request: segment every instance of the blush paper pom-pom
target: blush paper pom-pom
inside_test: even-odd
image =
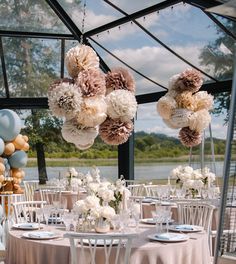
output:
[[[137,103],[134,95],[130,92],[126,90],[116,90],[107,95],[106,99],[107,105],[107,113],[112,119],[116,119],[119,118],[124,121],[128,121],[134,118],[135,115],[137,110]]]
[[[204,109],[193,113],[193,115],[191,115],[189,123],[189,128],[192,130],[194,130],[200,133],[206,128],[207,128],[209,124],[211,121],[211,117],[208,111]]]
[[[157,107],[157,111],[162,118],[165,119],[170,119],[171,116],[174,109],[177,108],[177,104],[173,97],[166,95],[162,97],[158,100],[156,107]]]
[[[99,68],[99,59],[97,55],[94,50],[90,47],[85,45],[77,45],[77,46],[70,49],[66,54],[65,59],[65,63],[69,74],[72,78],[76,78],[78,75],[82,70],[86,70],[90,68]]]
[[[114,120],[110,118],[107,118],[104,123],[101,124],[99,129],[99,133],[102,140],[106,143],[110,145],[118,145],[126,142],[128,139],[133,130],[133,125],[132,121],[124,122],[118,119]]]

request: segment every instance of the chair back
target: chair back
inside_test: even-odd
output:
[[[130,255],[131,251],[131,246],[133,238],[136,237],[136,234],[102,234],[80,233],[71,232],[63,235],[70,240],[71,260],[71,264],[84,264],[89,259],[89,263],[93,264],[97,263],[96,259],[99,258],[99,260],[104,259],[101,263],[108,264],[119,264],[121,263],[125,264],[129,264]]]
[[[40,187],[40,200],[48,202],[46,203],[48,204],[52,204],[56,207],[60,207],[59,206],[61,203],[62,198],[61,197],[61,191],[60,187],[59,189],[54,188],[52,189],[48,188],[50,189],[41,189]]]
[[[16,223],[25,222],[36,222],[36,210],[39,208],[43,208],[43,206],[47,203],[44,201],[25,201],[21,202],[17,202],[12,204],[14,212],[15,220]]]
[[[128,187],[127,187],[130,191],[132,196],[144,196],[145,191],[144,190],[144,184],[131,184],[133,185],[128,185]]]
[[[195,202],[191,201],[192,202],[178,202],[177,205],[178,215],[178,219],[179,223],[183,224],[187,224],[203,226],[205,231],[209,232],[211,228],[212,221],[213,211],[215,207],[206,203],[199,202]]]
[[[24,183],[24,190],[25,200],[28,201],[33,201],[34,199],[34,195],[35,189],[36,191],[39,187],[39,181],[26,181],[22,182]]]

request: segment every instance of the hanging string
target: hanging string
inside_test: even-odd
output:
[[[81,46],[83,43],[83,39],[84,35],[83,37],[84,33],[85,24],[86,10],[86,0],[84,0],[83,9],[82,25],[81,33],[80,40],[80,42]]]

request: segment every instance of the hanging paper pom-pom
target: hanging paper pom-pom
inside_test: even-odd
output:
[[[121,89],[131,91],[129,92],[135,93],[135,83],[133,77],[126,69],[120,68],[115,68],[111,70],[113,71],[108,72],[106,76],[106,84],[107,94],[113,91],[113,90],[117,90]]]
[[[170,121],[172,120],[166,119],[162,119],[165,124],[170,128],[175,129],[179,129],[179,126],[177,126]]]
[[[78,111],[80,111],[82,101],[82,97],[77,86],[72,84],[66,83],[61,83],[57,88],[50,93],[48,95],[48,101],[49,107],[52,112],[55,116],[61,117],[65,117],[68,119],[73,118]]]
[[[116,90],[107,95],[106,99],[107,105],[107,113],[112,119],[116,119],[119,118],[124,121],[128,121],[131,119],[133,119],[136,113],[137,109],[137,103],[134,95],[130,92],[126,90]]]
[[[181,93],[177,95],[176,95],[175,99],[177,104],[179,108],[185,108],[189,110],[194,111],[195,107],[195,101],[193,96],[191,92],[185,92]]]
[[[202,77],[200,72],[194,69],[188,69],[186,70],[180,74],[178,78],[172,80],[172,89],[176,90],[179,93],[183,92],[188,91],[193,93],[198,91],[202,85],[203,83]]]
[[[79,123],[87,127],[94,127],[104,122],[107,116],[106,111],[107,113],[107,105],[103,97],[97,97],[95,98],[85,98],[81,106],[81,110],[75,117],[78,122]]]
[[[194,130],[200,133],[206,128],[207,128],[209,124],[211,121],[211,117],[208,111],[209,110],[204,109],[193,113],[190,117],[189,124],[189,128],[192,130]]]
[[[50,86],[48,90],[48,94],[50,94],[50,93],[55,91],[55,89],[59,88],[59,90],[62,83],[74,84],[74,80],[72,79],[66,78],[62,78],[64,79],[59,79],[53,82]]]
[[[176,93],[175,91],[176,87],[176,83],[180,76],[180,74],[175,74],[177,75],[173,75],[169,80],[168,84],[169,92],[173,92]]]
[[[102,140],[106,143],[112,145],[117,145],[125,143],[128,139],[133,129],[133,125],[132,121],[127,122],[123,122],[119,119],[116,119],[114,120],[110,118],[107,118],[104,123],[103,122],[100,126],[99,133]]]
[[[198,111],[204,109],[209,110],[213,108],[214,101],[214,97],[206,92],[207,91],[200,91],[193,95],[193,96],[195,103],[195,111]]]
[[[157,105],[157,111],[160,115],[161,117],[165,119],[169,119],[170,118],[172,113],[175,108],[177,108],[177,104],[173,97],[166,95],[165,95],[158,100]]]
[[[65,60],[66,66],[69,74],[72,78],[76,78],[78,75],[82,70],[86,70],[90,68],[99,68],[99,59],[97,55],[94,50],[90,47],[85,45],[76,45],[78,46],[72,48],[66,53]]]
[[[76,147],[81,150],[85,150],[89,148],[94,144],[94,140],[90,142],[90,143],[82,145],[80,144],[75,144]]]
[[[76,83],[79,87],[81,91],[83,97],[90,97],[97,96],[101,96],[106,94],[106,88],[105,75],[97,68],[90,68],[86,70],[80,72],[76,81]]]
[[[201,134],[199,132],[192,130],[188,127],[185,127],[181,129],[179,133],[179,138],[182,144],[188,147],[192,147],[200,144],[202,139]]]
[[[78,124],[76,120],[72,119],[73,120],[68,120],[63,124],[62,129],[62,135],[64,139],[68,142],[73,143],[77,145],[86,145],[91,143],[97,137],[98,133],[98,127],[85,127],[80,124]]]
[[[193,112],[186,109],[178,108],[176,109],[174,109],[171,116],[169,120],[169,124],[170,123],[175,127],[181,128],[186,127],[189,125],[189,121],[193,113]]]

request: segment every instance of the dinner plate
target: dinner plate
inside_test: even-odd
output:
[[[163,242],[178,242],[185,241],[189,239],[189,236],[185,234],[174,233],[168,232],[170,233],[164,233],[148,235],[148,238],[151,240]]]
[[[118,239],[114,239],[113,241],[110,239],[106,239],[106,245],[110,245],[112,242],[112,245],[117,245],[119,244],[119,240]],[[98,238],[97,243],[96,245],[99,246],[104,246],[104,239],[99,239]],[[89,240],[87,239],[83,239],[83,243],[87,245],[89,245]],[[95,239],[90,239],[90,243],[93,245],[95,245],[96,239],[95,241]]]
[[[203,227],[202,226],[192,225],[183,224],[181,225],[174,225],[170,226],[169,230],[179,232],[191,233],[194,232],[199,232],[203,231]]]
[[[44,240],[53,239],[59,237],[59,235],[53,232],[45,231],[35,231],[31,232],[27,232],[22,234],[22,236],[26,238],[40,240]]]
[[[154,225],[156,224],[156,221],[152,218],[143,218],[145,219],[141,219],[140,222],[142,223]],[[174,219],[172,219],[168,222],[171,223],[175,222],[174,221]],[[165,222],[161,224],[166,224],[166,222]],[[160,224],[160,222],[157,223]]]
[[[12,227],[16,229],[25,230],[35,230],[39,229],[39,224],[37,223],[16,223],[18,224],[14,224]]]

